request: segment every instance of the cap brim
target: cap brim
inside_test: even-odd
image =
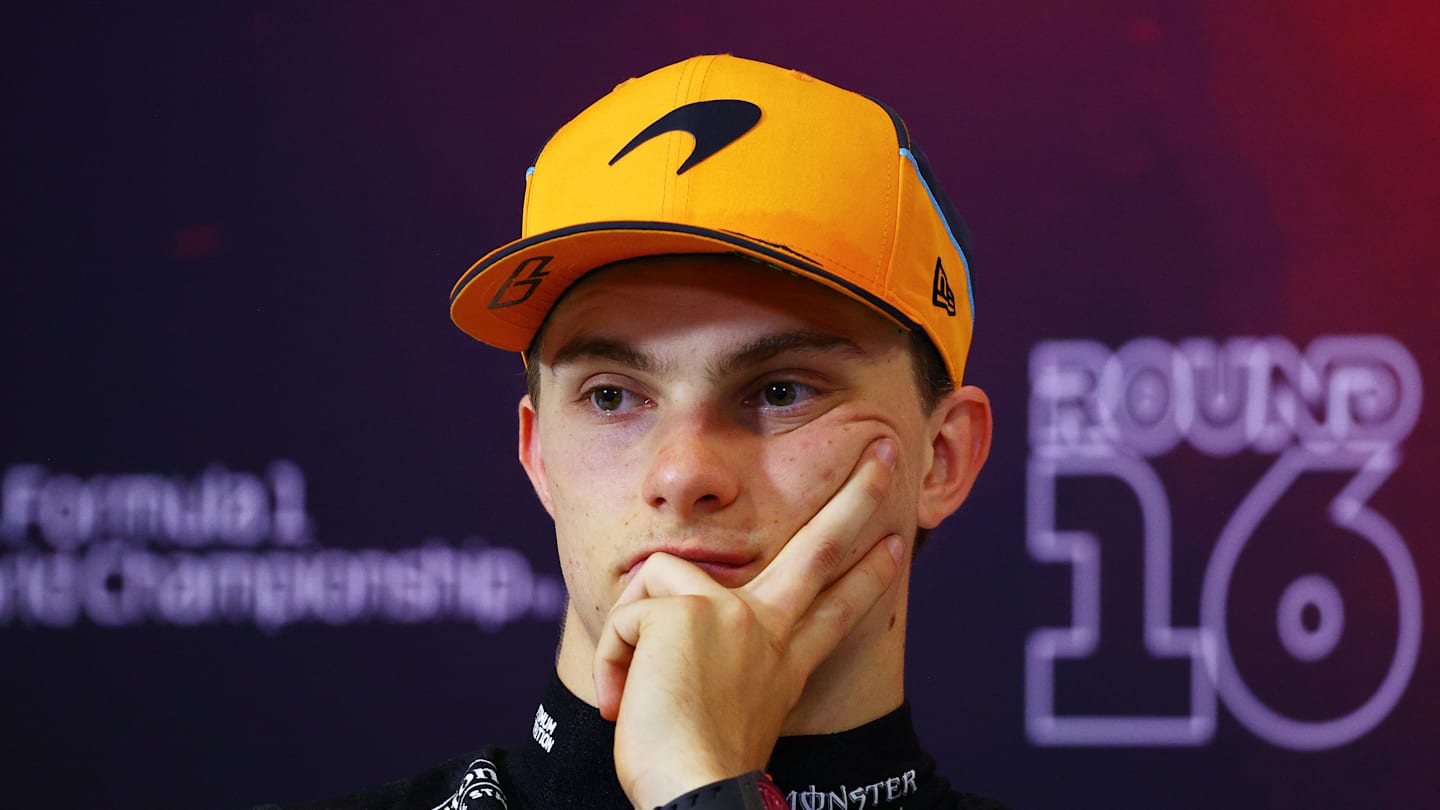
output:
[[[705,253],[739,254],[813,280],[866,305],[910,331],[918,328],[914,321],[892,305],[828,271],[818,263],[793,250],[735,233],[667,222],[625,221],[590,223],[543,233],[507,244],[480,259],[458,281],[451,292],[451,319],[460,329],[478,340],[505,350],[526,351],[554,304],[575,281],[594,269],[628,259],[670,254]]]

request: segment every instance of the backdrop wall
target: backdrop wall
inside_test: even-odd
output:
[[[517,235],[523,170],[554,128],[621,80],[695,53],[725,51],[794,67],[884,100],[903,115],[975,235],[976,338],[969,373],[996,404],[995,452],[968,504],[929,541],[917,570],[907,677],[923,735],[953,783],[1024,807],[1422,807],[1437,795],[1440,554],[1434,541],[1440,437],[1423,385],[1439,378],[1440,95],[1433,46],[1440,20],[1431,3],[869,3],[579,4],[529,3],[192,4],[164,11],[44,5],[7,22],[0,366],[0,722],[7,806],[222,807],[320,796],[399,777],[488,741],[523,738],[548,671],[564,596],[549,524],[514,459],[514,403],[524,389],[518,358],[476,345],[447,322],[447,291],[473,259]]]

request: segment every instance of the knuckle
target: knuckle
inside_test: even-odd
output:
[[[738,637],[749,637],[762,636],[769,638],[771,634],[767,627],[767,624],[754,606],[738,595],[730,594],[724,601],[722,613],[727,628]]]
[[[837,599],[831,606],[831,619],[846,635],[855,626],[858,621],[860,613],[856,605],[849,599]]]
[[[731,639],[743,639],[753,635],[761,625],[751,606],[742,598],[730,592],[726,592],[710,598],[702,599],[708,620],[713,622],[716,630]]]
[[[811,558],[813,570],[818,574],[823,576],[839,570],[843,567],[848,558],[848,546],[837,538],[827,536],[822,538],[816,544]]]
[[[876,601],[889,585],[893,577],[893,572],[898,571],[898,566],[892,560],[877,564],[865,565],[859,573],[864,581],[864,591],[868,596],[866,607]],[[889,560],[888,553],[884,557]]]
[[[698,623],[708,611],[707,599],[697,595],[680,595],[673,598],[673,603],[672,607],[678,619],[690,624]]]
[[[783,658],[788,648],[789,639],[786,634],[778,634],[768,639],[769,647],[772,656],[772,660],[778,660]]]
[[[882,502],[888,492],[889,486],[888,476],[881,475],[868,477],[865,482],[862,490],[865,497],[869,500],[875,503]]]
[[[732,593],[727,592],[718,599],[717,610],[727,624],[736,625],[744,625],[751,616],[747,603],[742,599]]]

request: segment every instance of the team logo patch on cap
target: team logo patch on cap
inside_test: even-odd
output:
[[[451,289],[450,317],[469,335],[503,349],[524,352],[552,307],[579,278],[600,267],[644,255],[734,253],[819,283],[880,313],[905,329],[921,332],[933,343],[953,381],[961,382],[973,328],[973,301],[964,227],[900,116],[880,102],[790,69],[722,54],[697,56],[624,82],[579,113],[550,137],[527,171],[520,236],[475,261]],[[931,269],[931,307],[925,306],[925,270]]]
[[[762,114],[761,108],[752,102],[734,99],[718,99],[692,103],[676,108],[642,130],[608,162],[611,166],[641,144],[668,132],[683,131],[690,133],[695,139],[694,150],[676,171],[677,177],[740,138],[758,123]]]

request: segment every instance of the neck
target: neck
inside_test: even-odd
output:
[[[852,729],[876,719],[898,708],[904,700],[903,686],[908,570],[903,567],[895,584],[810,677],[799,700],[787,716],[781,730],[784,736],[834,733]],[[563,686],[591,706],[599,706],[593,679],[595,643],[572,607],[567,609],[556,669]]]
[[[956,807],[944,780],[934,776],[934,762],[920,746],[913,729],[909,707],[903,707],[853,729],[828,734],[783,736],[778,740],[765,768],[785,795],[789,808],[870,808],[874,810]],[[545,691],[539,709],[546,712],[551,734],[543,737],[537,732],[511,750],[506,763],[513,791],[511,807],[541,807],[628,808],[632,806],[617,780],[613,759],[615,727],[561,683],[554,682]]]

